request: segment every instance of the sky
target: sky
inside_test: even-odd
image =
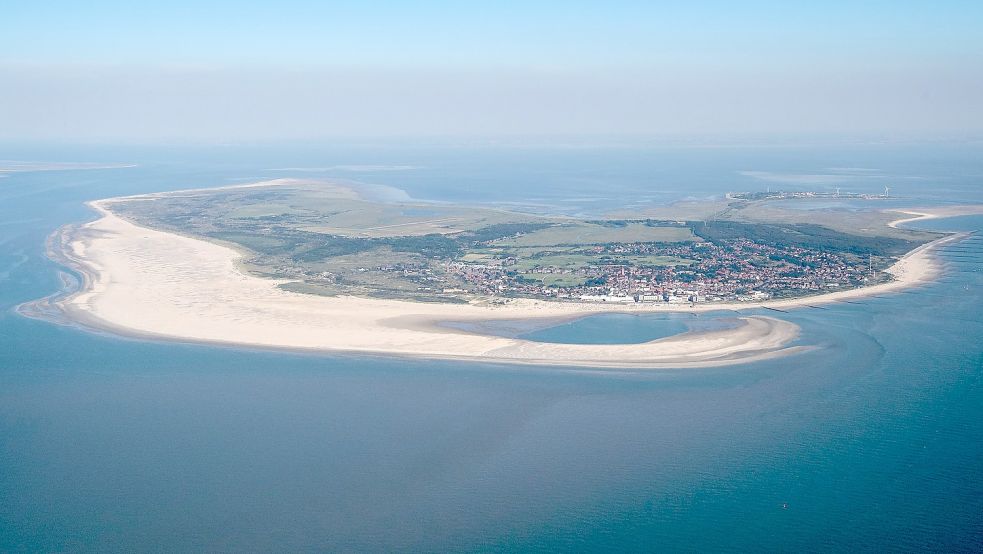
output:
[[[677,136],[834,133],[976,136],[983,130],[983,2],[952,0],[724,2],[596,1],[452,2],[420,1],[304,2],[192,1],[134,2],[0,0],[0,140],[115,141],[268,141],[350,137],[569,135]]]

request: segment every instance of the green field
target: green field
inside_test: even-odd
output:
[[[506,238],[493,242],[492,245],[508,247],[523,247],[577,245],[640,242],[663,242],[667,243],[700,240],[686,227],[678,226],[651,226],[641,223],[630,223],[623,226],[610,226],[583,222],[579,223],[560,224],[516,237]]]
[[[524,257],[518,259],[514,268],[517,271],[528,271],[538,267],[554,267],[562,269],[575,269],[591,265],[598,263],[598,257],[582,254],[559,254],[536,257]]]

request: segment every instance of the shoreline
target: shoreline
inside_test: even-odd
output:
[[[959,205],[955,206],[944,206],[933,208],[895,209],[891,211],[908,215],[909,217],[905,217],[891,221],[887,225],[893,228],[897,228],[901,225],[917,221],[953,217],[983,214],[983,206],[977,205]]]
[[[596,345],[545,343],[463,331],[439,326],[443,321],[479,321],[521,318],[583,317],[598,310],[531,301],[501,306],[454,305],[343,297],[317,297],[278,289],[279,282],[242,274],[235,266],[239,253],[218,244],[138,226],[114,215],[102,200],[89,204],[103,216],[93,222],[63,229],[50,244],[68,266],[83,275],[81,286],[72,293],[61,292],[47,301],[70,321],[83,326],[133,337],[287,350],[299,352],[355,353],[480,362],[599,368],[655,368],[706,367],[761,360],[801,352],[808,347],[788,345],[798,336],[798,327],[789,322],[762,316],[742,316],[736,328],[703,332],[690,332],[640,344]]]
[[[342,296],[325,298],[278,289],[278,281],[249,276],[236,268],[240,253],[223,245],[137,225],[116,215],[108,208],[117,198],[87,203],[102,216],[93,222],[61,229],[49,241],[49,256],[76,271],[82,278],[77,291],[64,290],[18,309],[27,316],[50,318],[54,309],[65,319],[82,326],[132,337],[314,353],[352,353],[479,362],[603,368],[677,368],[719,366],[780,357],[811,349],[807,346],[788,346],[800,334],[796,324],[767,316],[734,316],[741,323],[732,329],[684,333],[644,343],[610,345],[545,343],[454,329],[441,323],[519,319],[542,320],[570,320],[601,313],[633,314],[793,308],[813,306],[885,293],[927,282],[940,272],[931,250],[961,236],[955,233],[917,247],[888,268],[895,280],[872,286],[798,298],[749,303],[719,303],[690,305],[565,303],[515,298],[504,304],[438,304]],[[919,212],[917,219],[930,215]]]

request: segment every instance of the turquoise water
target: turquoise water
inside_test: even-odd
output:
[[[223,184],[265,176],[244,162],[191,158],[184,152],[141,155],[141,168],[18,174],[0,179],[0,551],[281,551],[312,550],[545,551],[561,549],[613,551],[978,551],[983,543],[983,271],[983,235],[943,252],[947,270],[939,281],[907,293],[779,315],[803,327],[802,343],[822,347],[795,357],[727,368],[644,372],[588,371],[353,356],[311,356],[123,339],[23,318],[12,311],[17,304],[58,290],[56,268],[43,254],[44,237],[59,225],[92,217],[80,202],[110,195]],[[939,173],[940,189],[980,196],[978,167],[965,160],[959,177]],[[668,332],[677,319],[647,322],[643,319],[612,321],[643,338]],[[983,217],[924,222],[925,226],[982,230]],[[453,152],[442,162],[464,175],[487,167]],[[562,174],[525,196],[554,197],[572,175]],[[90,151],[82,158],[54,151],[40,160],[124,161]],[[709,195],[716,191],[698,175],[686,190]],[[941,163],[933,153],[918,170],[929,177]],[[541,163],[530,153],[514,161],[519,168]],[[385,160],[395,164],[418,163],[408,154]],[[484,178],[510,181],[510,168]],[[339,155],[340,163],[381,163]],[[775,152],[785,167],[803,163]],[[687,185],[684,170],[666,176]],[[575,341],[578,330],[554,338]],[[304,166],[328,165],[320,157]]]

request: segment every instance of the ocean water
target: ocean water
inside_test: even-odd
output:
[[[551,343],[582,344],[637,344],[688,332],[713,331],[732,327],[739,324],[733,311],[716,311],[697,314],[685,313],[620,314],[616,313],[603,313],[571,320],[557,319],[496,320],[485,322],[443,322],[444,326],[471,332]]]
[[[778,315],[803,327],[802,343],[821,347],[794,357],[723,368],[634,372],[503,366],[362,356],[318,356],[126,339],[21,317],[15,306],[58,290],[57,266],[44,257],[44,238],[60,225],[93,217],[81,202],[106,196],[242,182],[282,175],[328,175],[395,187],[421,199],[518,204],[543,211],[589,213],[636,202],[712,196],[785,178],[807,188],[833,186],[880,189],[885,178],[902,203],[983,201],[983,156],[971,146],[878,145],[849,149],[717,148],[616,150],[435,148],[161,149],[23,147],[3,152],[0,158],[51,161],[135,162],[137,168],[16,173],[0,177],[0,551],[554,551],[980,551],[983,540],[983,217],[967,217],[921,223],[926,227],[977,231],[964,242],[944,250],[945,274],[935,282],[904,293]],[[528,331],[547,341],[657,337],[688,325],[680,319],[609,318]]]

